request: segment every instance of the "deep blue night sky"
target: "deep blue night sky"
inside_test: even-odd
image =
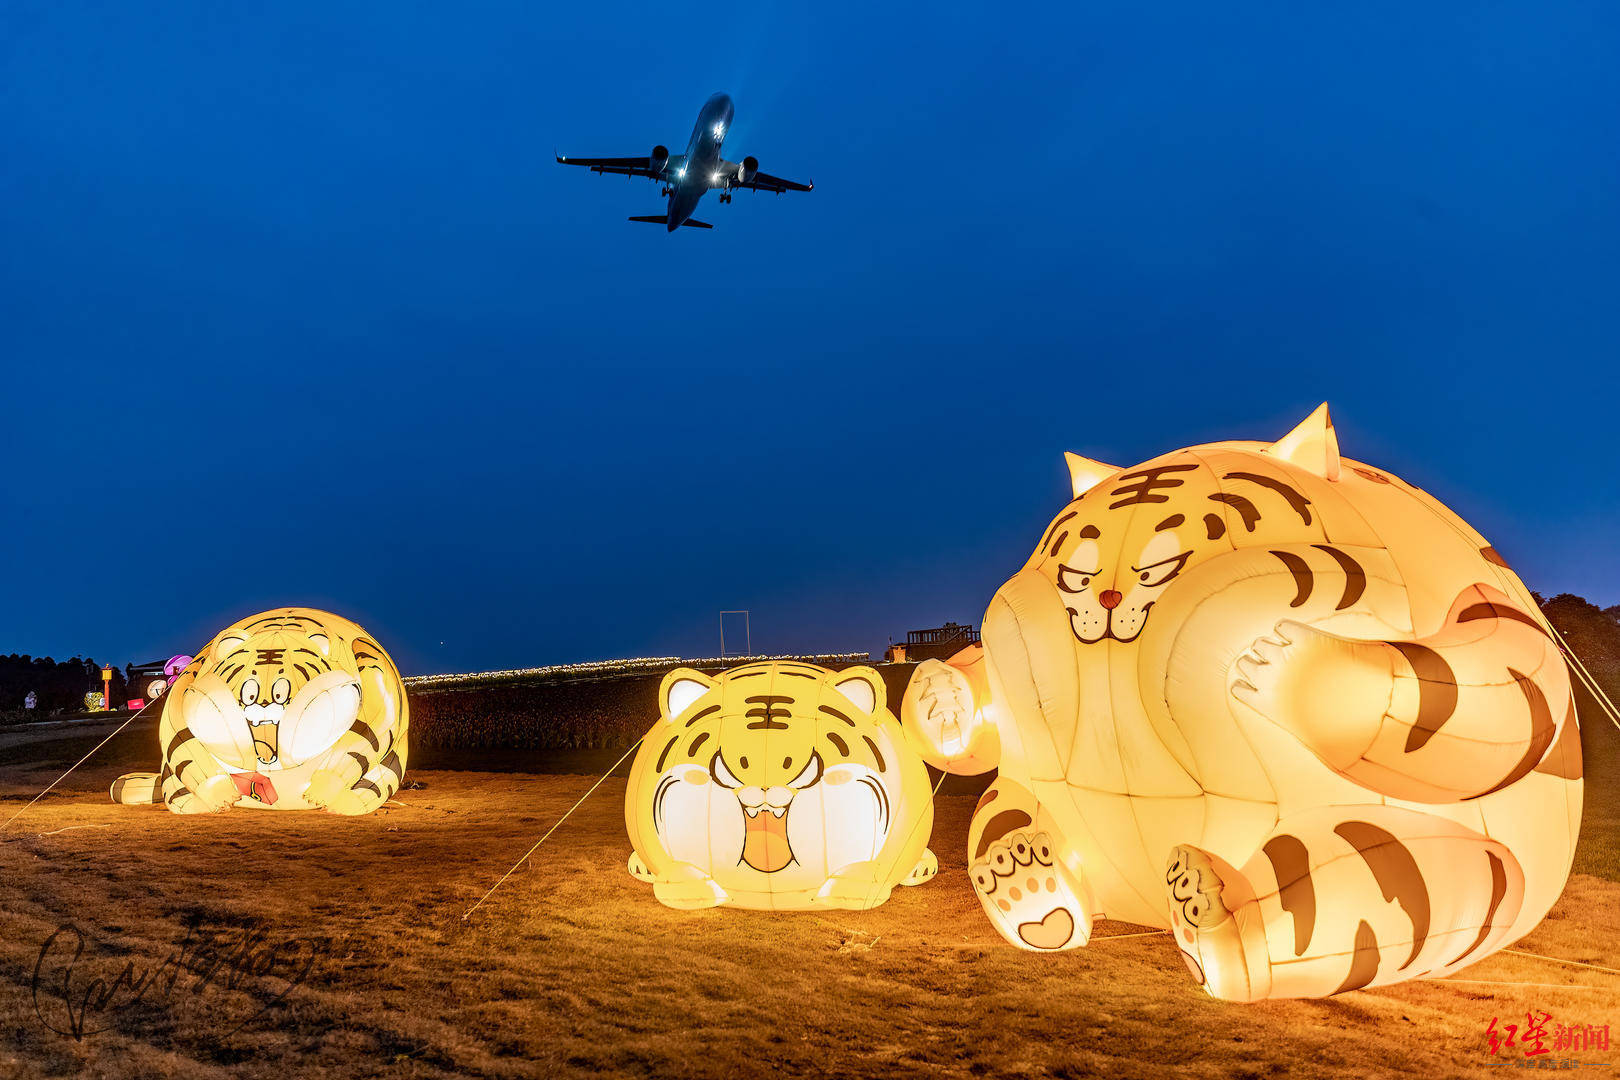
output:
[[[1194,441],[1278,436],[1326,398],[1346,452],[1429,488],[1486,533],[1533,588],[1620,603],[1620,501],[1615,491],[1620,223],[1620,17],[1611,3],[1275,5],[934,5],[917,20],[866,4],[714,7],[292,2],[246,15],[200,0],[146,6],[28,0],[0,14],[0,346],[5,392],[0,650],[136,661],[194,649],[228,621],[279,603],[323,605],[367,625],[411,672],[469,670],[629,655],[715,653],[718,609],[751,608],[756,650],[876,650],[909,628],[977,618],[1065,498],[1064,448],[1125,465]],[[662,212],[655,185],[556,166],[551,154],[641,155],[657,141],[681,151],[703,99],[723,88],[738,105],[726,151],[817,190],[701,204],[712,233],[629,224],[626,215]]]

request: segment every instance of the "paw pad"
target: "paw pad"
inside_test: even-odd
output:
[[[1190,847],[1178,847],[1173,850],[1167,865],[1165,880],[1172,913],[1186,927],[1202,929],[1214,926],[1226,918],[1228,912],[1220,897],[1224,886],[1209,857],[1202,852]]]
[[[1066,872],[1055,864],[1052,846],[1045,834],[1016,833],[990,846],[983,859],[973,865],[970,876],[987,910],[1009,936],[1015,935],[1028,947],[1044,950],[1060,949],[1072,943],[1084,915],[1078,899],[1066,879]]]

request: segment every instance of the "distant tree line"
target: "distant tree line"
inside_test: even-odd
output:
[[[0,712],[21,712],[28,693],[36,693],[36,715],[83,712],[85,693],[103,690],[102,665],[93,660],[76,657],[61,661],[16,654],[0,655]],[[129,681],[126,672],[114,667],[112,679],[113,704],[121,706],[129,697],[127,690]]]
[[[1564,593],[1547,600],[1536,595],[1544,614],[1565,639],[1573,653],[1578,657],[1610,698],[1620,702],[1620,604],[1602,609],[1579,596]],[[1602,719],[1597,703],[1576,678],[1577,705],[1584,724],[1588,718]]]

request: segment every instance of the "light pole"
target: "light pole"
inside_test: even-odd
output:
[[[104,686],[104,706],[109,712],[114,708],[113,704],[110,689],[113,671],[111,665],[105,665],[102,670],[102,675]]]

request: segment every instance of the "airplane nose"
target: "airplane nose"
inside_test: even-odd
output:
[[[670,220],[666,222],[666,232],[674,232],[679,226],[674,220]]]
[[[1117,607],[1122,599],[1122,593],[1117,590],[1106,590],[1101,593],[1099,597],[1099,601],[1104,608],[1111,610]]]

